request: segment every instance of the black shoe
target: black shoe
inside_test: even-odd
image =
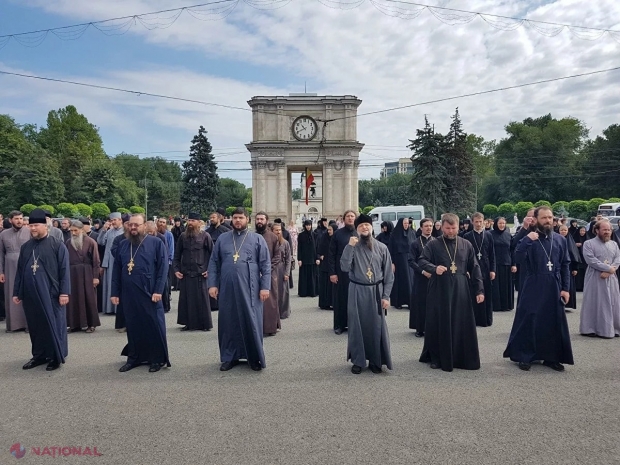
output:
[[[154,372],[158,372],[161,368],[161,364],[159,363],[151,363],[148,371],[152,373]]]
[[[419,337],[418,338],[424,337],[424,332],[418,331],[415,332],[415,337]]]
[[[261,366],[260,362],[255,362],[257,363],[249,363],[250,367],[253,371],[260,371],[262,370],[262,366]]]
[[[363,368],[357,365],[353,365],[351,369],[351,372],[356,375],[361,373]]]
[[[334,331],[335,334],[337,335],[341,335],[343,331],[341,328],[336,328]]]
[[[435,363],[431,363],[430,366],[431,369],[438,369],[440,368],[439,364]]]
[[[220,367],[220,371],[227,371],[239,364],[239,360],[235,360],[231,361],[223,362]]]
[[[370,363],[369,368],[373,374],[378,374],[382,373],[382,369],[379,367],[372,364],[371,365]]]
[[[561,363],[555,362],[551,362],[545,361],[544,360],[543,365],[548,367],[556,371],[560,372],[564,371],[565,368],[564,367]]]
[[[189,328],[187,325],[183,327],[179,330],[182,331],[188,331],[189,329]]]
[[[29,360],[22,368],[25,370],[31,369],[44,364],[48,362],[44,359],[34,359]]]
[[[135,368],[135,366],[129,363],[125,363],[119,370],[119,372],[126,372],[134,368]]]
[[[531,364],[526,362],[519,362],[518,365],[519,369],[523,370],[524,371],[529,371],[531,367]]]
[[[52,371],[57,369],[60,367],[60,363],[59,362],[55,360],[51,360],[48,364],[46,368],[46,371]]]

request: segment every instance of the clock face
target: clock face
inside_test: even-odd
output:
[[[317,132],[317,125],[316,121],[312,118],[308,116],[300,116],[294,120],[292,127],[292,131],[293,135],[297,140],[302,141],[308,141],[312,140],[315,136]]]

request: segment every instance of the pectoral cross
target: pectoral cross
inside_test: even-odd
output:
[[[33,275],[36,275],[36,271],[39,267],[39,266],[36,261],[32,264],[34,265],[31,265],[31,269],[33,270]]]
[[[373,274],[370,267],[369,266],[366,274],[370,283],[372,280]]]
[[[609,260],[605,260],[604,262],[605,264],[609,264]]]
[[[234,252],[236,253],[233,256],[233,263],[237,264],[236,263],[237,261],[240,255],[239,256],[238,252]]]
[[[452,262],[450,268],[450,269],[452,273],[452,274],[456,274],[457,268],[456,264],[454,263],[456,262]]]
[[[546,265],[549,271],[552,271],[553,267],[553,265],[551,261],[549,260]]]
[[[135,265],[134,264],[133,257],[129,262],[127,266],[129,276],[130,275],[131,275],[133,269]]]
[[[479,261],[480,259],[481,261],[482,256],[483,255],[479,252],[477,255]]]

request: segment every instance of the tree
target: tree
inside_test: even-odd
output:
[[[587,201],[579,200],[574,200],[569,203],[568,211],[571,217],[579,218],[584,220],[588,220],[590,215],[589,214],[589,206]]]
[[[425,116],[425,128],[416,130],[416,139],[410,141],[409,147],[413,152],[412,158],[413,170],[411,181],[411,193],[416,199],[421,199],[426,209],[433,212],[432,217],[437,219],[439,212],[443,211],[446,204],[446,180],[448,175],[444,155],[442,148],[443,137],[435,132],[428,122],[428,118]]]
[[[78,211],[80,216],[87,217],[91,217],[92,213],[93,213],[92,209],[89,205],[82,203],[77,203],[75,206]]]
[[[206,136],[207,132],[203,126],[200,126],[198,134],[193,138],[188,161],[183,162],[183,167],[181,199],[181,204],[183,211],[187,212],[192,211],[199,213],[205,217],[216,209],[216,197],[218,194],[218,184],[219,178],[217,174],[217,166],[211,153],[212,148]]]
[[[296,189],[292,189],[292,200],[297,200],[301,199],[302,193],[302,189],[300,188],[294,188]]]
[[[556,201],[551,207],[554,213],[558,215],[568,215],[569,211],[568,212],[569,206],[569,202],[563,201]]]
[[[73,204],[64,202],[60,203],[56,206],[56,210],[58,214],[63,216],[64,217],[71,218],[75,217],[79,213],[77,208]]]
[[[447,170],[448,176],[446,184],[445,200],[447,209],[459,215],[465,215],[476,210],[476,188],[475,169],[473,161],[473,154],[467,150],[467,136],[463,131],[458,108],[456,108],[449,131],[443,139],[444,158],[447,164]]]
[[[488,186],[496,176],[495,173],[495,149],[497,145],[495,140],[487,141],[482,137],[474,134],[468,134],[466,138],[466,150],[471,157],[474,169],[476,201],[479,209],[485,200],[496,202],[502,200],[497,197],[483,200],[485,190],[485,186]]]
[[[43,205],[39,205],[38,208],[44,210],[49,211],[51,215],[55,215],[56,211],[56,209],[51,205],[45,204],[41,204]]]
[[[29,203],[21,206],[19,209],[23,214],[23,215],[28,216],[33,210],[37,208],[37,206],[32,204],[30,204]]]
[[[92,211],[92,216],[93,218],[104,219],[108,218],[111,212],[109,207],[106,204],[102,203],[94,203],[91,205]]]
[[[602,204],[607,202],[608,201],[602,198],[594,198],[589,201],[588,202],[589,215],[593,216],[597,214],[599,206]]]
[[[362,209],[361,208],[361,213],[365,214],[366,215],[372,210],[376,207],[373,206],[367,206]]]
[[[613,124],[606,128],[601,135],[590,141],[586,145],[584,149],[584,160],[582,168],[585,182],[583,187],[584,195],[588,197],[593,196],[607,197],[617,196],[620,192],[620,173],[617,168],[620,164],[620,124]],[[609,168],[614,166],[614,170]]]
[[[506,202],[498,206],[498,214],[503,217],[508,218],[513,215],[514,215],[515,211],[515,207],[513,204]]]
[[[492,204],[486,204],[485,206],[484,204],[482,211],[485,216],[485,217],[489,217],[493,218],[497,216],[498,214],[498,207]]]
[[[551,207],[552,205],[551,203],[545,200],[540,200],[534,203],[534,207],[538,207],[543,206]]]
[[[132,214],[145,214],[145,210],[143,207],[134,205],[135,206],[131,206],[129,209]]]
[[[522,219],[526,217],[528,211],[535,207],[535,206],[532,202],[528,202],[522,201],[521,202],[517,202],[514,206],[514,210],[517,214],[518,218]]]
[[[227,178],[220,178],[219,183],[219,191],[216,197],[216,204],[219,206],[242,206],[247,194],[247,189],[245,185],[233,179]]]

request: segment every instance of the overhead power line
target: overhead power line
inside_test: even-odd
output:
[[[17,33],[0,35],[0,50],[12,40],[25,47],[38,47],[51,35],[63,40],[79,40],[91,27],[108,36],[125,34],[135,26],[139,25],[148,30],[169,28],[185,13],[195,19],[203,21],[225,20],[241,2],[257,10],[275,10],[289,5],[294,0],[213,0],[208,2],[181,7],[87,22],[64,26]],[[518,28],[525,27],[543,36],[553,37],[567,30],[573,37],[583,40],[597,40],[607,35],[620,44],[620,30],[574,25],[550,21],[546,21],[437,6],[403,0],[368,0],[373,7],[386,16],[409,20],[415,19],[426,11],[438,20],[447,25],[456,26],[467,24],[478,18],[493,28],[504,31],[513,31]],[[317,0],[320,4],[333,9],[349,10],[360,7],[366,0]]]

